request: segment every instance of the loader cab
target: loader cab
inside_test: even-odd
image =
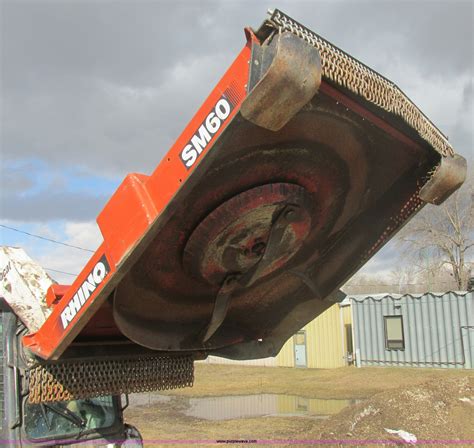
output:
[[[123,407],[120,396],[107,396],[88,399],[39,404],[28,404],[28,390],[25,378],[25,372],[20,355],[22,350],[20,339],[24,332],[22,325],[4,300],[0,297],[0,358],[1,362],[0,377],[0,433],[3,446],[54,446],[78,444],[90,444],[92,440],[95,445],[120,446],[126,439],[141,446],[141,437],[136,429],[123,423]]]

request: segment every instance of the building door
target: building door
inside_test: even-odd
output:
[[[353,360],[353,350],[352,329],[352,324],[346,324],[345,327],[345,338],[346,358],[347,364],[352,364]]]
[[[294,345],[295,367],[307,367],[306,344],[306,337],[305,332],[306,331],[302,330],[298,331],[294,337]]]

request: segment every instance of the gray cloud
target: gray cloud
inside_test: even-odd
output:
[[[3,194],[0,198],[0,207],[2,218],[6,218],[11,221],[32,222],[46,222],[54,220],[65,220],[79,222],[84,222],[94,220],[107,201],[108,197],[102,194],[81,193],[75,192],[64,192],[60,190],[48,189],[42,193],[23,196],[16,194]]]
[[[471,80],[465,84],[464,88],[463,89],[463,93],[462,106],[464,110],[469,110],[470,108],[472,113],[472,109],[474,94],[473,81],[471,77]]]
[[[134,170],[148,172],[154,168],[235,56],[244,43],[242,28],[246,25],[259,26],[271,2],[98,2],[2,2],[2,66],[3,130],[1,140],[2,153],[9,158],[38,157],[48,161],[54,169],[78,164],[91,172],[115,176]],[[277,6],[347,51],[394,80],[410,96],[415,98],[435,122],[441,126],[464,154],[472,152],[472,131],[467,119],[453,120],[452,116],[463,106],[472,119],[472,94],[464,94],[466,81],[473,78],[472,2],[279,2]],[[450,86],[449,92],[439,90],[440,104],[445,101],[453,107],[442,108],[432,101],[432,93],[437,86]]]
[[[266,9],[276,6],[397,83],[450,138],[456,149],[473,159],[473,5],[471,1],[296,1],[119,1],[4,1],[0,2],[0,80],[2,120],[0,134],[1,163],[8,168],[1,170],[0,210],[2,217],[18,223],[47,222],[57,219],[82,222],[72,226],[67,233],[73,244],[90,248],[101,240],[93,221],[107,199],[105,192],[71,191],[64,188],[64,168],[76,167],[75,176],[91,173],[112,178],[134,171],[151,172],[244,44],[243,26],[258,27],[265,17]],[[43,265],[76,273],[85,262],[84,253],[45,251],[42,245],[37,253]],[[395,244],[390,242],[361,272],[390,272],[397,258]],[[46,183],[34,176],[37,164],[24,164],[29,158],[46,162],[51,172]],[[23,160],[21,169],[11,171],[6,161]]]
[[[18,173],[10,172],[6,170],[1,170],[1,180],[2,186],[1,190],[0,197],[7,196],[13,194],[19,194],[30,189],[34,186],[34,182],[26,173],[19,175]]]

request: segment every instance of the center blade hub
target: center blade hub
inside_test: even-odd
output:
[[[229,274],[244,274],[259,262],[267,249],[270,232],[277,218],[284,210],[288,214],[289,222],[275,250],[277,255],[273,257],[272,261],[260,274],[261,278],[285,265],[301,247],[311,228],[311,205],[310,196],[303,187],[288,183],[271,183],[247,190],[231,198],[212,211],[193,231],[185,247],[183,260],[185,268],[195,277],[201,278],[214,285],[220,285]],[[291,210],[286,209],[291,205]]]

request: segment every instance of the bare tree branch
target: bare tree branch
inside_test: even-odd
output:
[[[474,181],[472,177],[465,182],[461,189],[456,192],[440,207],[427,206],[417,215],[412,219],[398,236],[398,243],[406,249],[403,253],[405,261],[408,253],[412,260],[421,259],[426,266],[424,270],[419,271],[418,275],[427,275],[430,279],[435,272],[441,273],[446,266],[458,289],[465,289],[470,271],[470,265],[473,259],[471,255],[474,244]],[[415,260],[411,264],[417,265]]]

